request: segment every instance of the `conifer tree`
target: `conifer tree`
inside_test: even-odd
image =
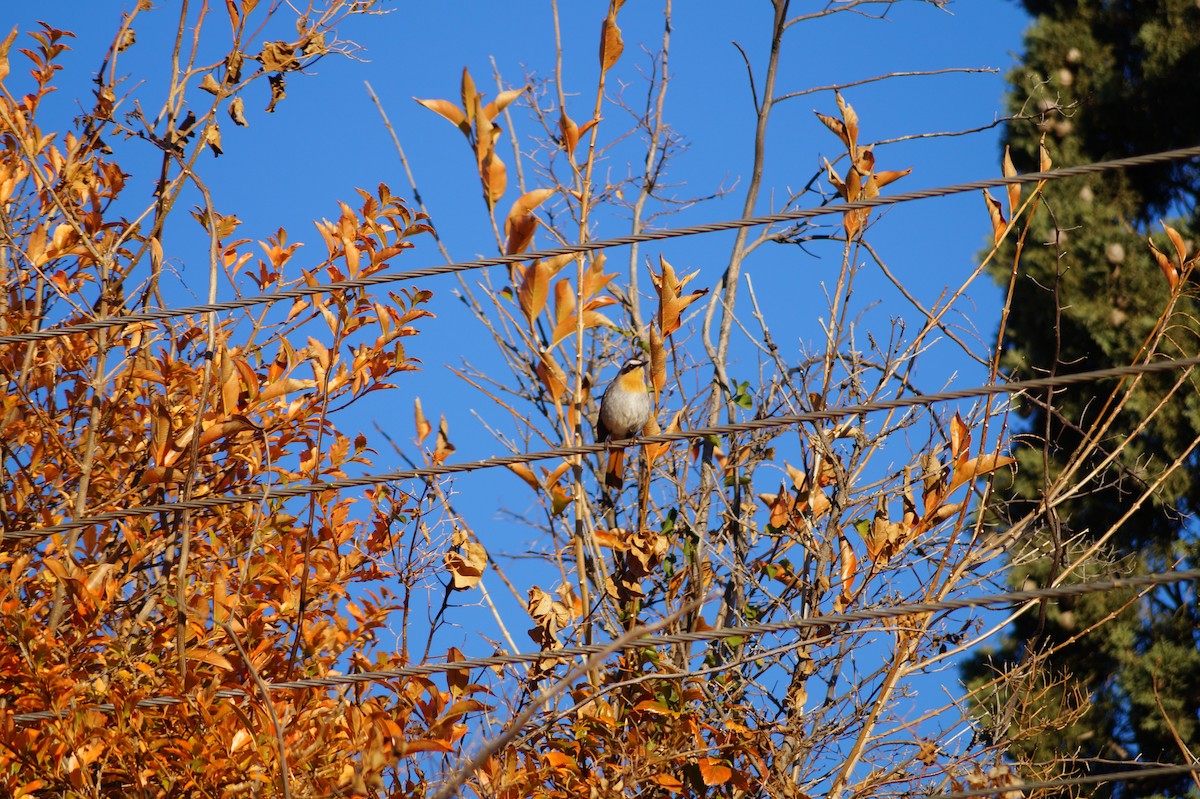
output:
[[[1129,388],[1114,381],[1023,397],[1018,406],[1027,423],[1018,448],[1020,467],[1008,488],[999,487],[994,507],[1010,526],[1022,520],[1028,529],[1012,552],[1012,586],[1046,585],[1070,570],[1069,582],[1115,572],[1149,572],[1195,565],[1200,549],[1195,513],[1200,506],[1200,402],[1196,376],[1173,373],[1140,380],[1123,405],[1105,404],[1109,394]],[[1200,353],[1200,289],[1185,277],[1176,297],[1146,240],[1150,235],[1164,253],[1174,253],[1163,226],[1173,227],[1193,260],[1200,163],[1193,161],[1048,183],[1022,252],[992,262],[996,281],[1015,288],[1003,337],[1006,365],[1015,378],[1028,378]],[[1200,752],[1200,618],[1194,586],[1183,585],[1145,595],[1091,595],[1021,615],[994,651],[971,662],[965,671],[978,688],[1002,670],[1038,663],[1040,687],[1020,702],[1011,688],[984,695],[979,708],[988,736],[1011,741],[1010,754],[1026,763],[1047,762],[1066,754],[1078,758],[1064,770],[1082,773],[1122,769],[1115,761],[1188,762]],[[1192,0],[1023,0],[1035,20],[1027,34],[1023,62],[1010,77],[1012,114],[1004,140],[1019,171],[1036,170],[1041,141],[1059,166],[1185,147],[1200,141],[1200,103],[1195,102],[1200,65],[1200,6]],[[1138,781],[1102,788],[1109,796],[1195,795],[1195,782],[1186,778],[1164,782]],[[1079,458],[1084,489],[1066,500],[1060,476]],[[1111,613],[1117,618],[1089,632]]]

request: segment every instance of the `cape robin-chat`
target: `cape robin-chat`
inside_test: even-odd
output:
[[[640,434],[649,422],[653,408],[653,402],[646,385],[645,370],[646,361],[639,357],[633,357],[623,364],[618,374],[605,390],[601,402],[596,428],[596,439],[598,443],[631,438]],[[605,473],[605,485],[612,489],[620,489],[623,483],[624,449],[609,451]]]

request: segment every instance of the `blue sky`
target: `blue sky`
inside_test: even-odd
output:
[[[549,77],[554,59],[549,3],[403,2],[391,14],[346,24],[341,36],[362,46],[361,59],[325,58],[308,77],[289,78],[288,95],[274,114],[264,114],[266,86],[247,96],[248,129],[223,124],[225,155],[202,163],[219,209],[239,215],[247,238],[265,238],[279,227],[317,247],[311,220],[336,216],[338,200],[355,204],[357,188],[372,190],[383,180],[397,195],[410,196],[393,146],[363,85],[370,81],[398,132],[440,236],[456,260],[494,254],[470,155],[454,127],[412,101],[412,97],[457,99],[462,68],[468,67],[481,87],[491,85],[489,56],[512,86],[522,84],[526,73]],[[880,21],[846,13],[796,26],[784,41],[780,94],[896,72],[994,70],[899,78],[848,89],[844,94],[860,116],[863,141],[986,128],[1003,115],[1004,76],[1013,66],[1028,19],[1011,0],[957,0],[940,10],[926,3],[900,2]],[[766,1],[675,0],[668,118],[685,143],[667,175],[680,197],[709,195],[722,185],[732,189],[727,197],[696,204],[663,221],[673,227],[740,216],[754,120],[739,42],[761,75],[771,8]],[[407,347],[426,367],[393,394],[359,406],[355,423],[368,432],[376,421],[402,444],[412,439],[412,397],[419,394],[430,417],[446,413],[459,461],[497,454],[497,445],[474,415],[489,419],[494,410],[449,370],[468,362],[487,371],[498,362],[485,331],[453,297],[457,282],[447,277],[422,283],[436,292],[434,314]],[[972,194],[908,204],[885,212],[874,228],[872,242],[906,286],[927,306],[974,268],[991,231],[982,200]],[[746,265],[786,358],[819,344],[824,285],[837,271],[835,251],[772,245],[761,248]],[[769,213],[838,154],[835,140],[812,112],[837,113],[832,92],[819,92],[782,103],[769,130],[765,184],[756,213]],[[122,10],[133,3],[60,0],[54,3],[9,2],[0,21],[27,31],[39,18],[77,34],[52,107],[67,120],[85,96]],[[881,168],[914,170],[886,191],[906,191],[1000,175],[999,127],[969,135],[920,138],[877,148]],[[453,487],[478,530],[498,536],[496,550],[521,551],[527,531],[507,520],[500,510],[523,512],[534,500],[529,489],[504,470],[459,477]],[[575,120],[586,119],[604,3],[567,0],[561,3],[565,67]],[[124,58],[131,86],[150,97],[166,67],[175,13],[165,2],[138,27],[138,42]],[[639,92],[638,70],[650,63],[639,47],[657,48],[663,31],[659,3],[630,2],[620,16],[626,51],[611,77]],[[167,288],[168,303],[185,305],[204,298],[206,250],[186,216],[168,243],[167,256],[177,275]],[[726,262],[731,234],[713,234],[642,249],[642,258],[666,257],[681,271],[702,270],[694,285],[713,286]],[[895,317],[920,322],[918,313],[871,269],[858,287],[863,317],[883,330]],[[981,277],[954,323],[990,342],[998,324],[1001,292]],[[978,384],[984,372],[951,348],[921,369],[922,390]],[[395,269],[417,268],[443,262],[429,240],[395,261]],[[730,372],[743,380],[756,374],[754,353],[740,348]],[[593,237],[621,236],[629,227],[619,217],[603,217]],[[148,199],[154,170],[136,173],[129,192]],[[386,447],[380,447],[379,469],[403,467]],[[819,10],[826,3],[793,2],[793,14]],[[629,165],[615,157],[604,167],[622,175]],[[153,163],[152,149],[143,145],[141,156]],[[467,631],[459,645],[479,642]]]

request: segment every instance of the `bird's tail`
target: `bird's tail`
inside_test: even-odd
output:
[[[605,484],[608,489],[618,491],[622,488],[623,482],[624,450],[619,448],[609,451],[605,473]]]

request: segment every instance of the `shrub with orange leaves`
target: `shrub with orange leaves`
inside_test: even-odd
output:
[[[238,71],[252,40],[240,32],[225,60],[193,79],[217,96],[204,117],[172,125],[156,196],[142,214],[126,190],[127,171],[103,141],[129,132],[136,119],[113,120],[116,86],[101,81],[96,104],[71,131],[44,130],[38,118],[70,35],[47,26],[26,34],[33,46],[17,56],[10,36],[0,51],[0,335],[0,371],[4,379],[0,572],[0,795],[14,796],[364,795],[392,779],[416,786],[424,779],[413,754],[450,751],[463,735],[475,687],[441,689],[428,678],[394,679],[387,694],[350,696],[322,688],[270,693],[268,682],[404,664],[405,652],[371,654],[371,645],[402,602],[397,591],[416,571],[400,576],[394,556],[397,521],[423,510],[419,499],[377,488],[360,500],[327,492],[291,499],[272,497],[271,488],[337,479],[371,463],[367,438],[338,430],[347,408],[372,392],[393,389],[417,364],[402,345],[428,313],[429,291],[408,288],[377,297],[361,287],[322,291],[295,298],[286,312],[243,320],[213,313],[126,322],[123,317],[153,307],[164,262],[176,254],[163,225],[183,189],[199,188],[206,203],[194,215],[208,236],[213,293],[222,274],[236,293],[266,294],[370,276],[388,267],[431,228],[384,185],[317,226],[325,250],[304,270],[291,263],[298,246],[282,229],[257,244],[237,236],[239,219],[216,208],[196,176],[195,159],[204,148],[217,148],[216,111],[242,114]],[[334,2],[324,16],[302,19],[299,40],[265,46],[258,59],[279,78],[322,54],[325,33],[359,4]],[[214,508],[138,512],[147,506],[239,494],[247,500]],[[21,57],[32,62],[32,87],[20,90],[10,62]],[[228,4],[238,32],[251,9]],[[90,325],[68,334],[37,340],[37,332]],[[151,697],[178,700],[163,707],[138,704]],[[124,35],[108,56],[117,60]]]

